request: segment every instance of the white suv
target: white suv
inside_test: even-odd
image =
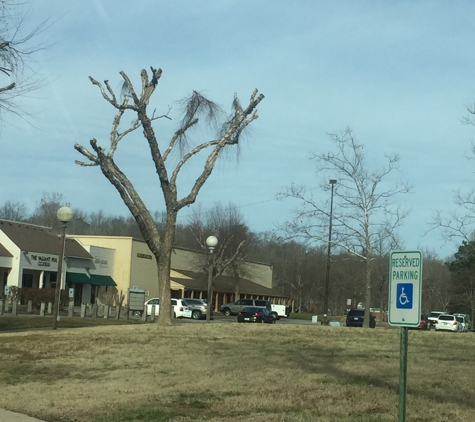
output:
[[[447,314],[446,312],[442,311],[432,311],[427,317],[429,325],[429,330],[435,327],[435,325],[439,316]]]
[[[183,312],[186,306],[183,299],[177,299],[171,298],[171,304],[173,308],[173,318],[179,318],[183,317]],[[144,305],[145,305],[147,316],[152,315],[152,308],[155,304],[155,316],[158,316],[159,312],[159,304],[160,298],[152,298],[147,300]]]
[[[462,324],[458,321],[456,316],[444,313],[444,314],[439,315],[439,316],[435,325],[435,330],[438,331],[442,330],[451,331],[457,332],[462,331]]]

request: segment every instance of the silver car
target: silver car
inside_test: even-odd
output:
[[[190,298],[184,298],[183,301],[186,307],[183,314],[183,318],[189,317],[196,320],[206,318],[207,310],[207,303],[200,299]],[[212,315],[212,309],[211,312]]]
[[[238,301],[221,305],[220,311],[224,316],[236,315],[246,307],[256,307],[265,308],[272,312],[271,304],[268,300],[258,299],[240,299]]]

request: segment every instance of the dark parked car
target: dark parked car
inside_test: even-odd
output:
[[[237,319],[238,323],[245,322],[253,323],[251,322],[260,323],[270,323],[272,324],[276,322],[275,317],[270,313],[268,309],[259,307],[246,307],[238,313]]]
[[[364,310],[360,309],[351,309],[348,313],[346,317],[346,326],[353,327],[362,327],[364,322]],[[375,315],[370,314],[370,322],[369,324],[370,328],[375,328],[376,324],[376,320],[374,316]]]

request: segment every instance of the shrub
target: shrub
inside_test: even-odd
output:
[[[39,310],[41,306],[41,302],[46,302],[44,303],[53,302],[54,304],[55,289],[51,288],[18,288],[18,294],[22,304],[27,304],[31,299],[34,309]],[[61,290],[60,299],[60,307],[64,307],[68,306],[69,302],[69,295],[67,290]]]

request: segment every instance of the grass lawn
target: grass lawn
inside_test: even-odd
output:
[[[42,330],[0,333],[0,407],[22,412],[49,421],[106,422],[199,421],[226,422],[230,421],[283,422],[324,421],[359,422],[398,421],[399,330],[378,328],[370,330],[316,325],[210,323],[176,323],[169,327],[158,327],[154,324],[134,324],[118,325],[99,320],[107,325],[71,329],[60,325],[58,331]],[[475,421],[475,368],[474,333],[409,332],[407,421]]]

